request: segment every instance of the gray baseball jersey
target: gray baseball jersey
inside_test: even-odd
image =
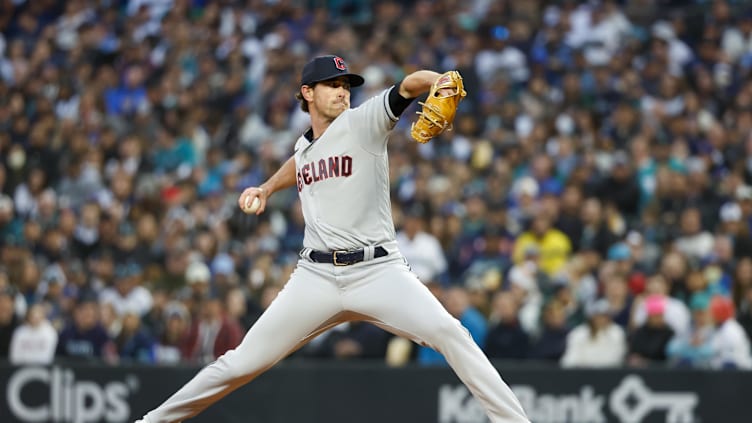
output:
[[[390,110],[388,96],[389,88],[355,108],[346,110],[334,120],[320,138],[312,141],[304,135],[299,138],[295,146],[295,156],[297,184],[306,223],[304,247],[324,251],[357,249],[367,245],[377,245],[395,240],[389,192],[389,169],[386,145],[389,133],[398,120]]]

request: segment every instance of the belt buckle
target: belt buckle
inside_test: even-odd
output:
[[[333,264],[336,266],[345,266],[351,264],[349,263],[345,263],[339,262],[337,257],[338,253],[345,254],[347,253],[347,251],[341,250],[336,250],[334,251],[333,252]]]

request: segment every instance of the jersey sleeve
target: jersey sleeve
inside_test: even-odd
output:
[[[384,90],[377,95],[367,100],[356,108],[352,109],[350,116],[350,129],[355,132],[364,135],[357,137],[364,149],[374,154],[383,154],[389,134],[396,124],[398,117],[393,113],[389,104],[389,92],[394,86]]]

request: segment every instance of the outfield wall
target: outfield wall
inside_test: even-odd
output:
[[[380,364],[327,363],[283,363],[211,407],[193,422],[228,423],[486,423],[483,411],[449,369],[412,367],[399,369],[389,369]],[[497,366],[519,397],[534,423],[643,423],[647,422],[678,423],[752,423],[752,372],[716,372],[677,370],[563,370],[526,363],[518,365],[504,363]],[[192,376],[199,369],[190,367],[159,367],[68,365],[61,364],[48,367],[14,367],[0,364],[0,422],[130,422],[160,402]]]

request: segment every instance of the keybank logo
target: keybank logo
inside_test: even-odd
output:
[[[651,390],[639,376],[627,375],[610,394],[598,394],[592,386],[586,385],[580,388],[579,392],[567,394],[545,394],[528,385],[514,385],[512,389],[531,420],[536,423],[610,423],[615,421],[621,423],[641,423],[645,417],[654,412],[662,413],[664,423],[696,423],[700,421],[694,413],[700,399],[694,392],[660,392]],[[439,389],[438,401],[439,409],[439,423],[488,423],[485,411],[463,385],[442,385]],[[616,419],[610,418],[607,411]]]
[[[639,376],[630,375],[624,378],[621,383],[612,393],[609,401],[612,412],[624,423],[640,423],[644,417],[656,410],[665,411],[666,415],[665,423],[693,423],[697,421],[694,411],[699,401],[698,394],[690,392],[660,392],[652,391]]]
[[[6,394],[6,401],[13,416],[24,422],[74,422],[78,423],[93,422],[114,422],[127,420],[130,416],[130,408],[128,402],[128,396],[138,389],[138,379],[130,374],[125,381],[112,381],[102,385],[92,381],[76,380],[73,370],[56,367],[48,368],[26,367],[18,370],[9,378]],[[46,401],[31,400],[23,397],[24,391],[41,384],[44,392],[48,392],[48,396],[42,398]]]

